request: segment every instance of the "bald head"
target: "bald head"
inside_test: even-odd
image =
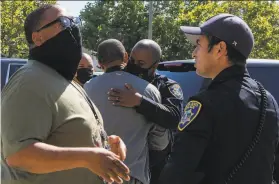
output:
[[[97,52],[98,60],[100,64],[107,64],[111,62],[122,60],[123,60],[125,55],[126,51],[123,45],[119,40],[113,39],[109,39],[100,43],[98,47]]]
[[[82,57],[79,64],[78,69],[81,68],[89,68],[93,69],[93,61],[90,55],[86,53],[82,53]]]
[[[160,61],[162,54],[162,52],[160,46],[155,41],[148,39],[143,39],[136,43],[137,44],[133,47],[132,52],[133,53],[139,50],[145,50],[150,52],[151,53],[153,62]]]
[[[93,77],[94,68],[93,65],[93,61],[90,55],[85,53],[82,53],[82,57],[79,63],[77,71],[75,75],[75,76],[74,80],[80,84],[82,86]]]

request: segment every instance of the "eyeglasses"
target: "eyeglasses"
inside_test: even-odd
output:
[[[78,26],[79,28],[82,24],[82,22],[80,18],[79,17],[75,17],[71,18],[65,16],[61,16],[59,17],[53,21],[45,25],[37,30],[35,31],[38,32],[58,22],[60,23],[63,28],[64,29],[65,29],[74,25]]]

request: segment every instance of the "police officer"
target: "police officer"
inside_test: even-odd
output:
[[[110,92],[110,96],[120,100],[113,101],[114,104],[123,106],[128,107],[134,107],[136,111],[142,114],[149,120],[165,128],[170,129],[176,129],[177,126],[180,120],[183,109],[183,93],[180,85],[176,82],[164,76],[155,73],[162,54],[161,48],[154,40],[145,39],[140,41],[136,44],[132,50],[129,62],[128,63],[126,69],[128,72],[138,76],[146,80],[157,87],[161,95],[162,99],[162,103],[158,103],[146,97],[141,94],[135,94],[132,90],[129,94],[125,93],[125,96],[119,89],[112,89]],[[171,143],[162,151],[150,151],[151,180],[151,184],[157,183],[158,178],[163,167],[165,163],[166,158],[170,151]],[[125,86],[129,89],[133,88],[131,85]]]
[[[182,184],[186,183],[197,184],[217,184],[225,183],[244,184],[248,183],[259,184],[270,184],[272,181],[272,170],[273,166],[275,149],[278,142],[278,128],[279,110],[276,102],[272,95],[268,92],[259,84],[251,78],[245,66],[246,60],[251,52],[254,42],[253,34],[247,24],[239,17],[229,14],[220,14],[211,18],[199,27],[188,27],[182,26],[181,29],[190,41],[196,44],[193,54],[197,74],[203,77],[214,79],[207,89],[190,98],[185,108],[183,116],[178,126],[179,133],[175,139],[173,151],[169,160],[162,172],[160,179],[160,184]]]

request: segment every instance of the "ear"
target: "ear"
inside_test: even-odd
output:
[[[228,55],[227,54],[227,46],[225,42],[223,41],[220,42],[218,48],[219,46],[218,55],[219,57],[224,56]]]
[[[127,64],[129,59],[128,54],[129,53],[125,52],[123,60],[124,63]]]
[[[104,65],[103,65],[99,63],[97,67],[98,68],[104,70],[105,69]]]
[[[32,40],[36,46],[41,46],[43,43],[43,39],[40,33],[38,32],[33,32],[32,35]]]
[[[154,66],[155,71],[156,70],[159,64],[159,62],[157,62]]]

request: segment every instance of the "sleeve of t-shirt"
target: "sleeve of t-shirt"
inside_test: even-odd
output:
[[[154,101],[154,102],[161,103],[161,95],[157,88],[151,84],[148,84],[148,85],[144,93],[144,96]]]
[[[36,91],[36,88],[23,85],[8,89],[1,95],[2,101],[1,105],[2,115],[1,125],[2,127],[1,131],[2,131],[1,137],[2,139],[2,151],[5,158],[19,151],[36,142],[44,142],[47,138],[51,129],[52,123],[52,115],[50,107],[47,102],[46,97],[43,96],[46,94],[41,94]]]

